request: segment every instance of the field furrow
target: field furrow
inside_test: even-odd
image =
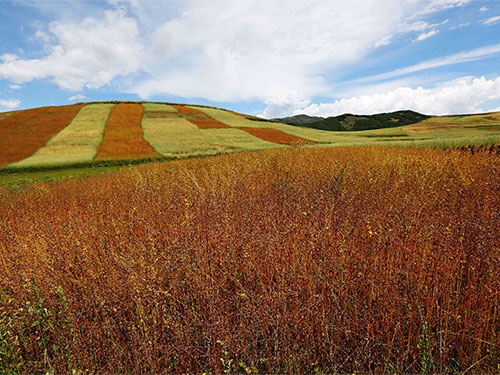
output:
[[[78,104],[67,106],[46,108],[27,119],[23,122],[2,133],[0,139],[0,167],[15,163],[28,157],[42,147],[56,134],[66,127],[85,104]],[[7,120],[11,119],[14,115],[7,118]]]
[[[97,154],[96,160],[120,160],[150,158],[154,158],[159,156],[151,146],[144,138],[141,123],[144,108],[142,104],[120,103],[111,109],[104,133],[104,137]]]
[[[89,104],[81,109],[69,125],[56,135],[43,147],[36,152],[30,157],[12,165],[12,167],[33,167],[46,166],[67,165],[90,162],[95,158],[99,146],[102,141],[104,130],[110,111],[115,104]]]

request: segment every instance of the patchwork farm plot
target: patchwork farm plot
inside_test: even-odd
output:
[[[278,145],[263,141],[240,130],[231,128],[209,118],[198,110],[182,106],[165,106],[146,107],[142,122],[145,138],[158,153],[166,157],[200,156],[204,156],[237,151],[252,151],[272,148]],[[217,125],[214,127],[202,128],[193,120],[212,121]],[[162,111],[166,115],[161,115]]]
[[[405,146],[460,147],[472,144],[500,144],[500,114],[496,113],[466,116],[453,116],[433,117],[416,124],[393,128],[351,132],[326,131],[269,121],[231,111],[199,106],[144,102],[140,103],[95,103],[58,107],[47,107],[0,114],[0,167],[8,171],[95,164],[103,162],[124,163],[155,159],[213,155],[232,152],[264,150],[269,148],[295,146],[322,147],[326,145],[367,145],[371,144]]]

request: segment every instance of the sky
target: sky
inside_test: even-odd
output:
[[[192,0],[67,0],[0,0],[0,111],[5,111],[86,101],[117,100],[144,100],[211,105],[269,118],[301,114],[326,117],[345,113],[368,114],[409,109],[431,115],[500,111],[500,0]]]

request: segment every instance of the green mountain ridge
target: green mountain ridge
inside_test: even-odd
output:
[[[322,117],[310,116],[303,114],[282,118],[275,118],[274,121],[278,121],[290,125],[330,131],[354,131],[390,128],[413,124],[424,120],[431,117],[411,110],[403,110],[389,113],[382,113],[371,115],[363,115],[345,114],[324,118]]]

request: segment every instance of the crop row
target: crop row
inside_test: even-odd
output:
[[[493,154],[399,148],[365,147],[361,148],[284,149],[143,165],[96,178],[45,184],[34,184],[19,193],[0,187],[0,348],[4,373],[15,367],[19,372],[200,373],[205,372],[314,373],[390,372],[397,373],[497,372],[500,358],[500,193],[500,158]]]

